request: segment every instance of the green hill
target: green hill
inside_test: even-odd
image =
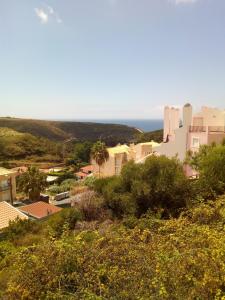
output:
[[[6,127],[4,128],[0,128],[0,138],[11,137],[16,137],[20,136],[20,137],[24,135],[24,133],[21,133],[12,129]]]
[[[72,137],[82,141],[87,140],[94,141],[100,139],[106,141],[123,142],[127,142],[133,139],[136,134],[138,133],[137,129],[125,125],[107,124],[94,123],[84,122],[75,122],[53,121],[35,120],[31,119],[27,119],[11,118],[8,117],[4,118],[0,118],[0,128],[7,128],[15,130],[18,132],[29,133],[35,136],[47,138],[54,141],[60,141],[65,140]]]
[[[0,162],[5,161],[31,159],[41,160],[52,161],[60,161],[62,153],[62,145],[58,142],[47,139],[42,137],[38,137],[33,135],[29,133],[25,133],[19,132],[10,128],[4,127],[0,127]]]
[[[156,130],[151,132],[147,132],[141,133],[137,135],[137,140],[135,140],[139,143],[146,142],[153,140],[156,142],[161,143],[163,140],[163,129],[159,129],[161,130]]]

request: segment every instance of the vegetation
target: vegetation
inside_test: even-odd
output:
[[[65,169],[59,172],[50,172],[47,174],[51,176],[55,176],[59,177],[57,179],[57,183],[60,184],[64,182],[64,181],[69,179],[74,180],[76,180],[76,178],[74,174],[73,170],[67,169]]]
[[[67,179],[63,181],[62,180],[61,184],[55,184],[51,186],[48,188],[48,192],[52,195],[55,195],[63,192],[70,191],[72,187],[76,184],[76,180],[74,179]]]
[[[99,169],[99,178],[100,176],[100,167],[108,160],[109,156],[109,154],[106,146],[104,142],[98,141],[93,146],[91,150],[91,155],[94,160],[95,160],[98,165]]]
[[[29,133],[37,137],[41,137],[49,139],[55,141],[63,141],[73,137],[80,141],[95,141],[101,138],[104,142],[116,144],[120,142],[128,142],[134,139],[135,134],[138,133],[136,129],[124,125],[108,124],[93,123],[81,122],[45,121],[41,120],[35,120],[12,118],[0,118],[0,127],[6,127],[24,133]]]
[[[225,267],[225,238],[223,228],[225,217],[225,198],[221,197],[215,201],[197,205],[184,213],[178,218],[166,220],[161,220],[151,215],[146,215],[134,220],[135,225],[127,227],[126,222],[106,226],[104,222],[98,229],[90,230],[73,230],[79,217],[66,218],[73,227],[71,232],[59,214],[53,217],[60,218],[59,223],[54,219],[55,225],[50,226],[53,219],[49,219],[49,233],[39,233],[40,242],[24,246],[16,246],[8,240],[0,243],[0,287],[2,299],[115,299],[188,299],[222,299],[225,295],[224,289]],[[67,214],[70,210],[65,210],[61,212]]]
[[[40,198],[40,193],[46,189],[47,185],[47,175],[39,171],[39,169],[33,166],[32,166],[28,168],[27,172],[23,173],[19,178],[18,183],[18,187],[19,191],[24,193],[28,196],[30,200],[34,201],[38,201]]]
[[[10,118],[0,118],[0,165],[7,167],[24,164],[28,165],[32,164],[49,163],[63,163],[65,158],[68,165],[74,165],[77,169],[89,162],[90,152],[94,142],[100,139],[108,146],[114,146],[120,143],[139,142],[143,142],[151,140],[162,141],[162,131],[157,131],[146,133],[139,133],[136,129],[123,125],[104,124],[79,122],[60,122],[33,120]],[[71,140],[68,144],[63,142]]]
[[[188,204],[192,196],[192,191],[189,180],[185,176],[181,164],[175,159],[169,159],[163,156],[160,157],[150,156],[144,164],[136,164],[132,161],[128,162],[123,169],[120,177],[113,177],[104,179],[100,179],[95,182],[95,191],[103,195],[107,207],[111,209],[116,217],[122,217],[125,215],[133,214],[139,216],[147,212],[149,209],[154,212],[160,212],[163,217],[177,216],[180,210]]]
[[[73,152],[72,153],[71,157],[67,160],[67,164],[70,165],[74,165],[79,171],[79,168],[89,163],[90,159],[91,149],[93,145],[93,143],[87,141],[82,143],[80,142],[75,143]]]
[[[59,143],[48,140],[44,138],[36,137],[28,133],[21,133],[17,131],[7,128],[0,128],[0,161],[20,160],[24,159],[28,159],[34,161],[49,161],[58,162],[62,160],[62,147]]]
[[[163,131],[161,128],[160,130],[156,130],[151,132],[146,132],[137,134],[136,141],[137,143],[148,142],[153,140],[154,141],[160,143],[163,141]]]
[[[212,198],[225,192],[225,144],[224,142],[220,145],[213,144],[211,145],[205,145],[201,146],[198,153],[188,153],[187,162],[191,164],[194,169],[199,172],[199,180],[197,181],[198,193],[200,193],[202,197],[207,199]]]
[[[130,162],[123,168],[121,176],[94,180],[89,184],[95,191],[86,191],[76,207],[63,210],[42,223],[28,225],[28,220],[12,222],[2,235],[0,245],[0,298],[13,300],[54,299],[111,299],[115,300],[126,299],[163,299],[186,300],[197,299],[206,300],[210,299],[219,300],[225,299],[225,237],[224,233],[225,215],[225,184],[224,144],[203,147],[198,154],[189,154],[189,160],[199,172],[199,180],[189,180],[185,178],[182,167],[176,158],[172,159],[152,156],[142,165]]]
[[[81,212],[74,208],[66,208],[64,209],[58,213],[52,216],[48,222],[50,229],[49,231],[52,236],[57,237],[61,236],[63,232],[63,231],[70,230],[74,230],[75,226],[78,221],[82,219],[82,215]]]

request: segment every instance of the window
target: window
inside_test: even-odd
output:
[[[192,140],[192,146],[195,148],[199,148],[200,144],[200,142],[199,138],[194,137]]]

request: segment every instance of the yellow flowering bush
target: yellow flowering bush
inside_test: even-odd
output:
[[[143,220],[137,220],[135,227],[131,229],[119,223],[110,227],[103,234],[100,230],[76,232],[75,234],[64,234],[58,239],[50,240],[46,238],[45,242],[31,247],[22,247],[12,254],[7,264],[3,264],[0,274],[0,282],[3,278],[6,271],[8,275],[2,295],[2,299],[27,299],[109,299],[178,299],[217,299],[225,299],[225,245],[224,220],[222,212],[224,208],[224,199],[220,198],[216,202],[207,204],[204,208],[209,206],[208,223],[196,220],[196,207],[177,219],[163,220],[156,226],[143,228]],[[216,215],[215,219],[210,217]]]

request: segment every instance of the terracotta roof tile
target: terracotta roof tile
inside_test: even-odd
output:
[[[20,207],[20,210],[30,216],[34,217],[38,219],[41,219],[50,215],[58,212],[62,209],[58,207],[51,204],[40,201],[38,202],[32,203],[32,204]]]
[[[78,177],[86,177],[89,175],[87,173],[79,172],[78,172],[74,174]]]
[[[81,171],[85,173],[92,172],[93,172],[94,168],[94,166],[92,165],[88,165],[86,166],[81,168]]]

